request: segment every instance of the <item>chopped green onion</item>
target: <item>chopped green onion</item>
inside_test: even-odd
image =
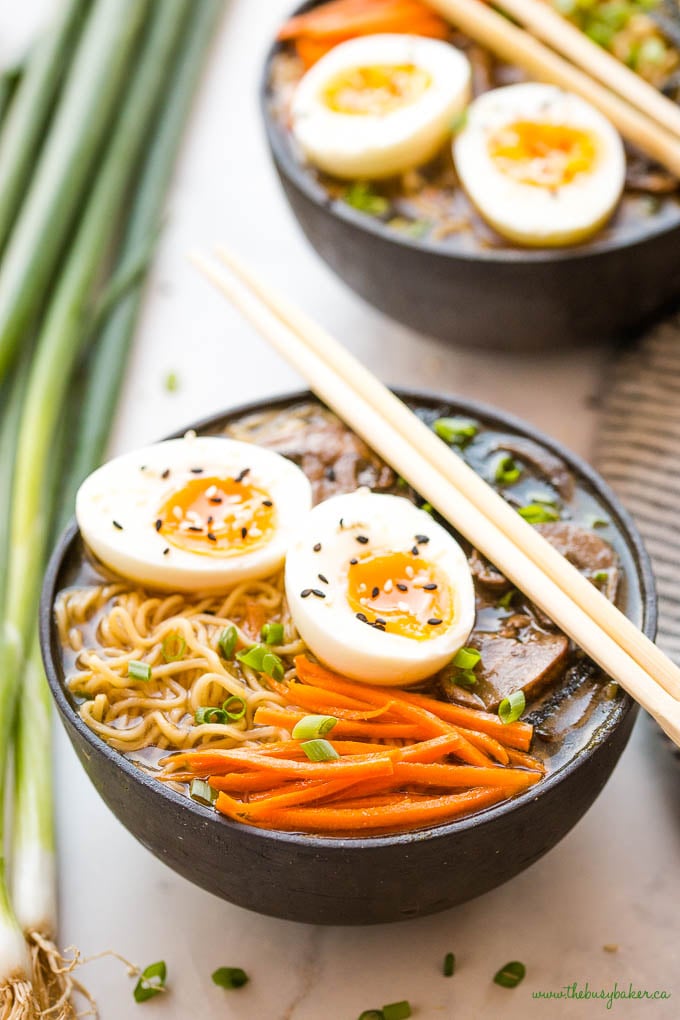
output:
[[[275,621],[270,623],[265,623],[261,631],[261,636],[267,645],[279,645],[283,643],[284,637],[284,629],[283,624]]]
[[[451,951],[445,955],[443,966],[443,973],[445,977],[449,977],[453,976],[455,968],[455,956]]]
[[[470,687],[476,685],[478,678],[472,670],[461,670],[454,674],[452,678],[455,684],[465,687]]]
[[[177,661],[182,658],[186,650],[186,641],[182,636],[176,633],[169,633],[164,639],[162,643],[162,654],[166,663]]]
[[[514,988],[521,983],[525,976],[526,972],[526,968],[524,964],[518,961],[513,961],[508,963],[495,974],[493,981],[500,986],[508,988]]]
[[[405,1000],[382,1006],[382,1013],[385,1020],[407,1020],[412,1016],[412,1012],[410,1004],[407,1000]]]
[[[477,649],[470,647],[462,647],[456,654],[453,659],[453,665],[463,670],[472,670],[481,660],[481,654]]]
[[[196,725],[208,724],[212,723],[219,724],[226,724],[228,721],[228,716],[224,709],[216,707],[206,706],[202,706],[197,709],[194,717]]]
[[[455,115],[452,119],[450,127],[453,135],[458,134],[466,127],[468,118],[468,110],[464,109]]]
[[[247,708],[247,702],[240,696],[233,695],[223,702],[222,709],[229,721],[238,721],[245,716]]]
[[[206,781],[194,777],[191,782],[189,792],[192,799],[200,803],[208,806],[212,806],[217,798],[218,794]]]
[[[149,681],[151,678],[151,667],[148,663],[139,661],[132,661],[128,663],[128,676],[134,679],[144,681]]]
[[[166,377],[165,382],[165,388],[168,392],[172,393],[177,391],[179,387],[179,380],[177,374],[174,372],[169,372]]]
[[[212,973],[212,981],[217,985],[225,989],[237,989],[242,987],[249,982],[249,977],[243,969],[235,967],[220,967]]]
[[[431,515],[433,514],[434,510],[432,504],[428,502],[424,502],[420,507],[420,509],[426,512]]]
[[[329,733],[337,723],[337,718],[329,715],[308,715],[297,722],[292,732],[293,739],[310,739],[322,737]]]
[[[447,443],[461,447],[467,445],[470,441],[478,433],[479,427],[477,423],[470,419],[461,417],[444,417],[435,420],[432,427],[437,435]]]
[[[500,719],[503,724],[509,724],[518,720],[521,716],[526,706],[525,694],[522,690],[515,691],[502,701],[499,706],[498,713]]]
[[[559,512],[548,505],[537,502],[533,502],[519,508],[519,513],[529,524],[537,524],[558,521],[560,517]]]
[[[598,515],[594,514],[590,515],[586,518],[587,525],[591,528],[606,527],[610,524],[609,520]]]
[[[218,646],[222,657],[226,660],[232,660],[238,637],[238,633],[235,626],[231,625],[222,631],[218,640]]]
[[[263,662],[265,655],[269,653],[265,645],[255,644],[241,651],[236,654],[236,660],[258,672],[263,672]]]
[[[593,579],[596,583],[601,584],[605,583],[609,580],[609,575],[607,571],[599,571],[593,575]]]
[[[516,463],[512,456],[508,454],[501,454],[495,462],[493,474],[494,480],[500,484],[507,485],[511,485],[518,481],[522,473],[521,469]]]
[[[144,1002],[154,997],[165,990],[165,984],[167,976],[167,969],[165,961],[160,961],[146,967],[142,972],[133,993],[135,1001],[138,1003]]]
[[[273,679],[278,681],[282,680],[285,672],[282,660],[276,655],[270,652],[264,655],[262,663],[262,671]]]
[[[498,608],[509,609],[511,608],[512,601],[517,593],[517,589],[513,588],[501,596],[498,600],[496,604]]]
[[[384,1020],[384,1016],[382,1011],[377,1009],[370,1009],[362,1012],[360,1016],[359,1015],[359,1020]]]
[[[355,182],[347,188],[343,197],[344,201],[353,208],[377,217],[383,217],[389,210],[390,203],[385,197],[377,194],[371,185],[365,182]]]
[[[312,739],[304,742],[300,745],[309,760],[315,762],[320,762],[332,760],[341,758],[331,743],[324,739]]]

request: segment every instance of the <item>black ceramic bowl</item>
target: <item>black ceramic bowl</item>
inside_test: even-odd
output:
[[[563,347],[598,342],[634,332],[680,296],[680,263],[676,257],[680,240],[680,204],[666,198],[656,213],[613,228],[589,242],[571,248],[534,250],[518,248],[464,250],[453,242],[409,239],[375,218],[361,213],[342,201],[334,201],[297,158],[285,129],[272,113],[269,84],[270,61],[280,46],[274,43],[267,57],[261,91],[261,105],[269,146],[285,193],[299,224],[314,248],[339,276],[371,304],[396,319],[420,331],[463,345],[503,349],[560,351]],[[295,13],[317,6],[319,0],[302,4]]]
[[[366,924],[406,919],[439,911],[481,894],[506,881],[550,850],[576,823],[601,791],[628,740],[636,713],[634,702],[625,694],[611,701],[604,718],[577,756],[569,757],[533,790],[474,816],[427,830],[391,836],[329,838],[262,830],[234,823],[161,784],[102,741],[83,723],[65,687],[53,609],[56,594],[71,582],[83,548],[74,523],[67,529],[52,557],[44,583],[41,610],[41,643],[48,679],[60,716],[83,767],[103,799],[128,830],[159,858],[189,880],[238,905],[285,919],[320,924]],[[622,554],[629,565],[625,610],[652,637],[656,631],[655,593],[649,560],[635,526],[603,481],[584,462],[522,422],[488,408],[465,401],[411,393],[400,394],[411,402],[444,414],[468,414],[496,429],[533,438],[564,459],[583,487],[601,501],[623,540]],[[266,407],[283,408],[311,395],[300,393],[273,401],[252,404],[198,424],[197,431],[213,433],[230,420]]]

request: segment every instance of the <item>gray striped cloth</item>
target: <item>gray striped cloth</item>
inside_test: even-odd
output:
[[[655,328],[616,362],[608,382],[594,452],[594,462],[636,520],[653,561],[659,596],[659,646],[680,665],[680,318],[679,314]]]

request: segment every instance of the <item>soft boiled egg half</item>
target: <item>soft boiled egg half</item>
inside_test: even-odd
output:
[[[185,591],[222,590],[238,582],[268,576],[282,567],[291,535],[311,505],[311,485],[301,470],[282,456],[254,445],[220,437],[197,437],[191,433],[184,438],[162,442],[116,458],[92,473],[80,487],[76,502],[76,516],[83,539],[95,555],[112,570],[139,583],[168,590]]]
[[[335,46],[305,74],[295,91],[291,111],[293,135],[309,162],[329,174],[346,179],[382,179],[430,161],[451,135],[453,118],[466,106],[470,92],[470,66],[466,57],[448,43],[423,37],[397,34],[376,34],[353,39]]]
[[[558,246],[580,242],[598,231],[614,212],[624,187],[626,165],[623,144],[616,130],[601,113],[579,97],[548,84],[522,83],[490,91],[477,98],[469,107],[466,124],[454,143],[454,158],[461,184],[483,218],[500,234],[520,244],[531,246]]]
[[[405,685],[424,679],[447,665],[469,636],[475,617],[475,598],[470,570],[464,552],[451,535],[427,514],[402,497],[361,490],[332,498],[316,506],[302,523],[288,551],[285,575],[286,594],[292,616],[300,635],[318,659],[331,668],[355,679],[386,685]]]

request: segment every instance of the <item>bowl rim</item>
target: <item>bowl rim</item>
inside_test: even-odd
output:
[[[56,640],[53,609],[62,565],[80,531],[73,517],[57,541],[45,573],[39,608],[39,637],[46,678],[60,714],[88,745],[94,754],[101,755],[121,770],[128,781],[139,783],[149,791],[194,816],[197,823],[211,823],[224,827],[224,831],[243,837],[244,831],[254,839],[285,844],[303,845],[311,850],[343,850],[406,846],[423,841],[445,839],[487,822],[492,822],[551,792],[573,773],[587,763],[637,706],[631,696],[624,691],[619,708],[603,721],[582,751],[542,779],[539,786],[475,814],[428,828],[403,833],[346,837],[320,836],[246,826],[225,817],[161,783],[108,744],[88,727],[68,699],[53,650]],[[426,405],[441,404],[459,408],[459,413],[492,422],[494,427],[516,431],[545,446],[564,461],[602,500],[626,540],[637,569],[643,632],[653,640],[657,623],[657,597],[651,561],[636,525],[609,486],[585,460],[519,417],[484,403],[425,389],[394,388],[394,392],[403,400]],[[270,397],[251,400],[189,424],[166,438],[179,438],[190,430],[202,432],[234,419],[264,410],[276,410],[317,398],[310,390],[298,389]]]
[[[269,71],[272,59],[284,46],[275,38],[268,46],[260,78],[259,101],[266,135],[274,161],[280,173],[308,199],[327,213],[354,228],[406,249],[455,261],[470,262],[487,262],[492,264],[577,262],[652,242],[658,237],[680,231],[680,203],[674,223],[646,223],[643,218],[624,240],[617,237],[600,238],[598,233],[593,240],[570,246],[534,248],[515,246],[497,249],[480,247],[477,251],[456,250],[444,240],[438,241],[425,238],[414,238],[399,233],[377,218],[366,215],[340,200],[330,198],[321,185],[315,181],[304,165],[295,158],[291,146],[286,139],[286,132],[271,114],[270,103]],[[289,16],[295,16],[319,5],[323,0],[306,0],[294,7]]]

